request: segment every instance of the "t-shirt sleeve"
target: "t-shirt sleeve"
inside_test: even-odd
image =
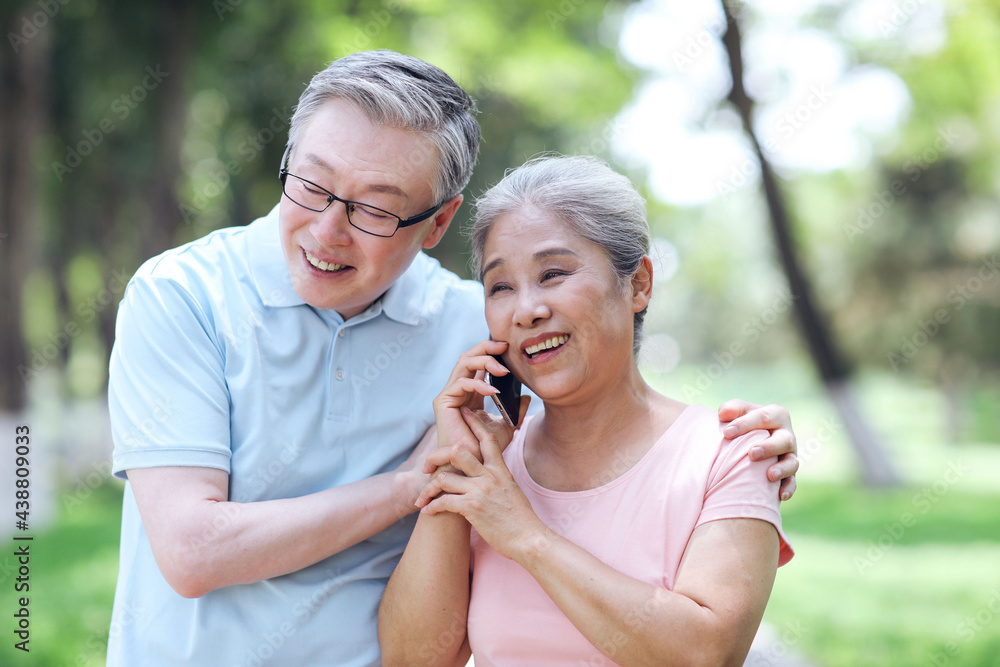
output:
[[[109,366],[109,407],[114,445],[112,471],[117,478],[126,479],[127,469],[166,466],[189,466],[218,468],[228,472],[231,457],[229,395],[225,378],[224,353],[211,320],[191,293],[176,280],[139,274],[129,283],[118,311],[115,342]]]
[[[724,440],[709,476],[707,489],[702,511],[696,526],[717,520],[740,518],[758,519],[771,523],[777,530],[780,542],[779,565],[783,565],[789,561],[794,553],[782,529],[778,494],[780,483],[767,480],[766,471],[777,459],[773,458],[754,462],[749,457],[750,447],[767,436],[766,431],[754,431],[733,440]]]

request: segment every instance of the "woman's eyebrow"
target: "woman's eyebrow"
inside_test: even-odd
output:
[[[505,263],[504,259],[502,257],[493,260],[482,269],[480,273],[480,281],[482,281],[486,274]]]
[[[575,252],[567,248],[555,248],[536,252],[533,256],[535,260],[539,260],[554,256],[566,255],[575,257],[578,256]]]

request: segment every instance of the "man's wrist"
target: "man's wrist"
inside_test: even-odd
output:
[[[392,472],[393,478],[395,505],[400,509],[400,519],[419,510],[415,504],[420,492],[429,480],[429,476],[414,468],[413,470]]]

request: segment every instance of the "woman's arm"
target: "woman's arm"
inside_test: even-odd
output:
[[[384,665],[465,665],[471,653],[467,639],[467,619],[470,585],[470,525],[463,516],[445,513],[440,515],[421,515],[404,553],[388,584],[379,609],[378,632]],[[499,373],[507,372],[490,354],[500,354],[507,344],[488,341],[478,345],[460,358],[446,388],[434,401],[435,415],[438,428],[439,448],[423,471],[430,472],[436,468],[435,459],[479,460],[479,442],[459,410],[464,407],[482,408],[482,396],[496,391],[482,377],[484,369]],[[509,442],[513,432],[501,423],[492,422],[489,429],[502,441]],[[523,401],[521,419],[527,406],[527,401]]]
[[[778,538],[773,526],[758,519],[734,519],[706,523],[695,530],[686,550],[673,591],[641,582],[610,567],[591,554],[545,527],[513,552],[511,556],[529,572],[581,633],[609,658],[622,665],[742,665],[758,627],[773,584],[778,560]]]
[[[378,620],[378,635],[384,665],[465,665],[471,653],[467,639],[467,617],[469,597],[469,546],[470,526],[463,516],[445,513],[437,516],[423,515],[418,518],[416,527],[403,555],[388,584],[379,609]]]
[[[481,442],[483,462],[469,456],[455,456],[450,461],[465,476],[446,472],[433,479],[418,499],[426,514],[449,512],[464,515],[495,550],[519,563],[532,575],[580,632],[602,652],[621,665],[740,665],[746,656],[770,593],[778,561],[778,537],[773,525],[754,519],[719,520],[696,528],[685,552],[673,591],[639,581],[618,571],[548,528],[537,516],[508,471],[492,435],[469,419],[469,424]]]

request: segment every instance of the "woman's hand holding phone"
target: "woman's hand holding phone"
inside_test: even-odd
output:
[[[447,512],[463,516],[497,552],[513,560],[527,546],[539,544],[547,529],[535,513],[525,495],[511,475],[502,456],[503,449],[495,434],[512,434],[513,430],[505,422],[484,413],[474,413],[465,408],[460,408],[468,425],[481,444],[482,458],[473,457],[468,451],[439,449],[428,456],[428,461],[435,464],[451,463],[455,471],[435,476],[419,495],[416,504],[426,515]],[[521,415],[522,419],[527,406],[527,401],[523,401]]]
[[[501,420],[483,412],[484,397],[498,395],[499,390],[486,381],[486,372],[498,379],[510,374],[498,358],[507,349],[507,343],[488,340],[477,345],[459,358],[446,386],[433,402],[438,432],[438,449],[464,449],[482,462],[479,439],[474,434],[460,410],[464,407],[496,424],[489,429],[504,449],[512,438],[514,429]],[[527,407],[527,400],[522,399],[516,417],[519,424]],[[428,462],[424,468],[424,472],[434,472],[436,466]],[[455,470],[449,465],[447,469]]]

